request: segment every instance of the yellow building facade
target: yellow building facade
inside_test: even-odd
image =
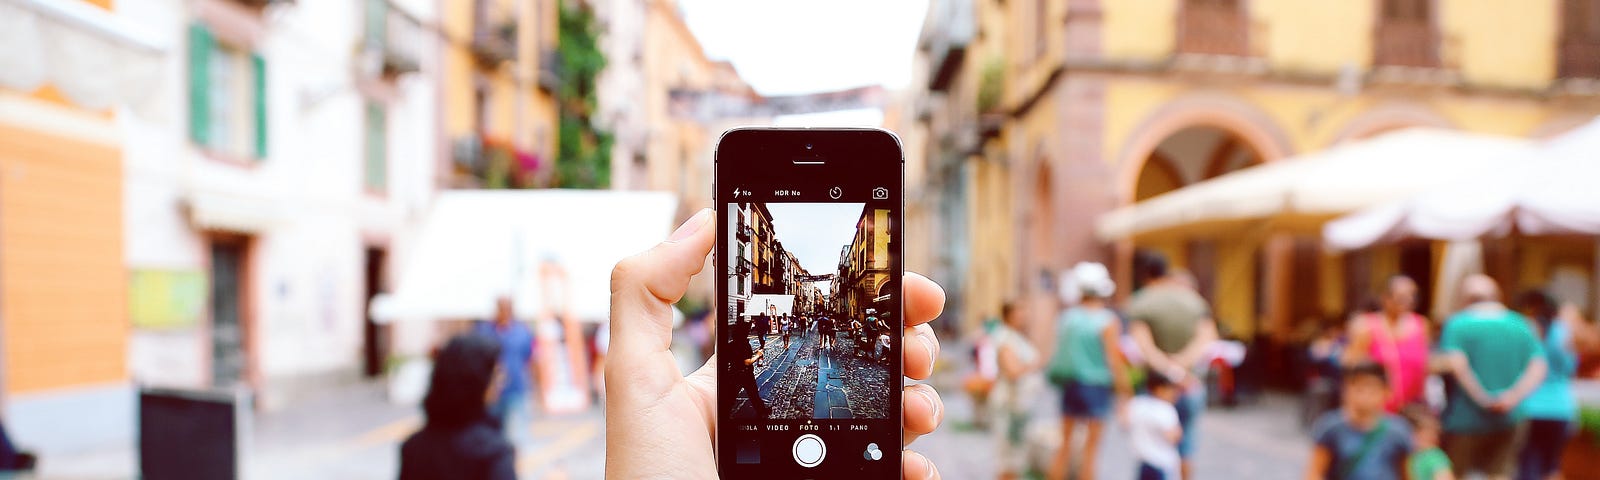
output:
[[[531,175],[535,179],[520,178],[523,186],[541,185],[553,169],[558,133],[556,83],[558,27],[560,0],[484,0],[442,2],[439,17],[443,49],[439,73],[442,141],[449,146],[455,175],[447,181],[455,186],[481,186],[503,171]],[[489,165],[497,161],[508,165]]]
[[[1090,0],[976,0],[967,21],[977,32],[929,49],[929,85],[957,85],[938,91],[952,102],[980,104],[979,89],[962,83],[981,83],[984,68],[997,69],[1000,87],[987,111],[950,112],[927,123],[974,131],[981,140],[984,160],[1007,168],[1009,200],[974,200],[971,207],[982,212],[1009,203],[1015,234],[1010,270],[1012,295],[1048,292],[1052,275],[1082,260],[1109,262],[1118,275],[1121,293],[1131,291],[1135,250],[1158,251],[1195,273],[1225,329],[1238,338],[1284,337],[1307,320],[1336,318],[1388,274],[1403,272],[1430,281],[1440,249],[1426,244],[1390,246],[1339,256],[1323,253],[1312,231],[1241,231],[1219,236],[1129,239],[1107,242],[1095,237],[1093,223],[1100,214],[1216,175],[1404,127],[1425,126],[1537,138],[1556,134],[1600,113],[1593,22],[1576,19],[1587,1],[1384,0],[1361,2],[1286,0],[1155,0],[1131,2]],[[1557,254],[1559,265],[1585,263],[1583,255]],[[1526,272],[1513,285],[1529,284],[1535,272]],[[933,2],[936,10],[966,2]]]

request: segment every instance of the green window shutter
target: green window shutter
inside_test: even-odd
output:
[[[189,27],[189,133],[192,141],[199,146],[209,146],[209,58],[214,47],[214,40],[211,34],[203,25],[196,23]]]
[[[256,52],[251,55],[253,79],[252,93],[255,134],[255,156],[259,159],[263,160],[267,158],[268,137],[266,87],[266,69],[263,57]]]

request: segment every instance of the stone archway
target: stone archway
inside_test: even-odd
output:
[[[1222,94],[1202,93],[1182,97],[1151,113],[1128,137],[1118,155],[1118,203],[1125,205],[1145,200],[1165,192],[1251,166],[1276,161],[1293,152],[1286,134],[1267,114],[1240,99]],[[1256,279],[1263,276],[1264,265],[1274,264],[1261,239],[1224,241],[1208,238],[1171,238],[1136,244],[1130,240],[1117,241],[1115,270],[1123,291],[1132,291],[1134,249],[1145,249],[1163,253],[1172,265],[1189,269],[1197,281],[1197,287],[1213,304],[1219,324],[1246,337],[1257,331],[1263,311],[1259,298],[1273,298]]]

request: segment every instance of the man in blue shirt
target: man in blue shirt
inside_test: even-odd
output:
[[[490,409],[490,414],[501,420],[506,434],[514,444],[523,443],[530,439],[532,414],[530,399],[531,381],[530,374],[533,356],[533,335],[525,324],[515,320],[512,300],[508,297],[502,297],[497,300],[495,319],[491,322],[479,322],[474,329],[475,333],[496,339],[501,347],[498,365],[503,379],[503,387],[498,398]]]
[[[1462,479],[1473,470],[1495,479],[1510,478],[1516,449],[1526,429],[1518,407],[1541,383],[1547,371],[1544,348],[1523,316],[1501,305],[1498,287],[1494,280],[1484,275],[1474,275],[1463,280],[1462,291],[1470,305],[1446,320],[1439,343],[1439,352],[1448,362],[1456,380],[1447,395],[1447,404],[1442,414],[1443,449],[1450,458],[1457,477]]]

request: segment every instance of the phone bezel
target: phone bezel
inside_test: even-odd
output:
[[[900,140],[890,131],[874,128],[804,128],[742,127],[727,131],[719,138],[714,157],[713,201],[718,232],[718,246],[713,254],[716,270],[713,320],[719,333],[727,320],[728,285],[722,267],[727,252],[722,243],[729,213],[725,204],[752,201],[776,202],[781,200],[732,197],[723,187],[752,186],[759,188],[776,184],[801,185],[807,190],[823,191],[835,185],[842,187],[843,195],[837,199],[810,196],[800,201],[889,203],[891,207],[891,275],[904,275],[904,158]],[[903,407],[902,398],[905,384],[901,335],[893,335],[889,397],[889,419],[869,420],[894,429],[891,445],[892,458],[888,458],[884,478],[902,478]],[[717,431],[718,470],[724,474],[741,473],[731,454],[721,455],[738,435],[724,418],[723,369],[720,358],[718,366]],[[805,476],[827,476],[848,473],[839,467],[811,470],[794,467]],[[888,200],[873,200],[872,189],[881,187],[891,190]],[[904,302],[902,296],[896,317],[900,329],[904,326]],[[720,348],[720,333],[713,337],[713,344]],[[762,468],[763,473],[770,473],[771,468]],[[796,437],[803,432],[790,431]]]

